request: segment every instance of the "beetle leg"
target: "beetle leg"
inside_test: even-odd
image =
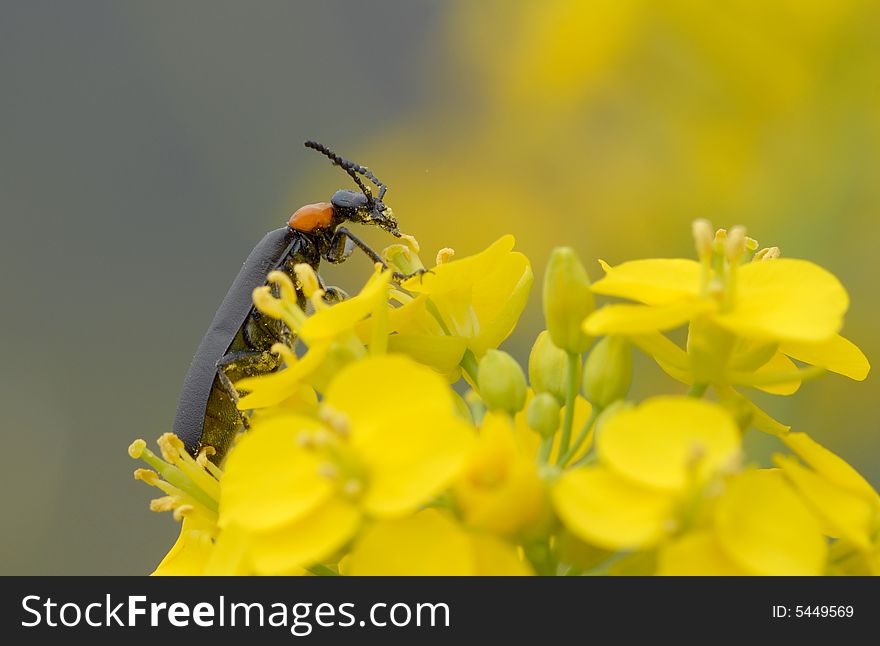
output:
[[[332,237],[329,244],[329,250],[324,256],[327,261],[334,264],[340,263],[347,259],[353,251],[354,247],[354,241],[349,237],[344,235],[340,235],[338,231]]]

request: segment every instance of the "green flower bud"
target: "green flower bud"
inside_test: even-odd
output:
[[[568,361],[566,352],[554,345],[549,333],[546,329],[539,334],[532,348],[529,358],[529,382],[536,393],[549,393],[555,397],[560,404],[564,403],[568,386],[567,379]],[[581,370],[579,364],[577,372],[579,379]]]
[[[525,403],[527,389],[525,376],[522,369],[513,357],[503,351],[495,350],[488,350],[478,366],[478,384],[482,398],[489,410],[504,410],[512,415],[521,410]]]
[[[540,435],[545,438],[552,436],[558,430],[560,423],[560,418],[561,406],[554,396],[549,393],[540,393],[535,396],[528,406],[526,416],[529,427]]]
[[[582,330],[583,321],[596,308],[588,276],[573,249],[567,247],[555,248],[549,259],[544,278],[543,293],[543,306],[546,323],[554,344],[567,352],[576,353],[586,352],[592,340]]]
[[[599,341],[590,352],[584,366],[583,381],[583,392],[586,399],[602,410],[615,401],[624,397],[628,392],[632,379],[632,353],[630,344],[625,338],[617,336],[608,336]]]

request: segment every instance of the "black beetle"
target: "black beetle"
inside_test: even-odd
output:
[[[378,226],[397,237],[401,236],[396,219],[383,201],[387,187],[366,168],[341,157],[320,143],[307,141],[306,146],[320,152],[347,172],[361,191],[338,190],[329,202],[305,205],[296,211],[285,226],[267,233],[248,256],[219,307],[193,359],[184,381],[172,429],[193,455],[206,446],[214,447],[213,462],[221,461],[233,437],[247,421],[236,408],[238,396],[232,383],[244,377],[268,373],[278,369],[281,360],[269,350],[277,342],[290,342],[291,332],[282,322],[262,315],[253,305],[252,294],[256,287],[266,284],[267,276],[273,270],[285,271],[295,282],[294,269],[295,264],[306,263],[317,270],[321,259],[337,264],[346,259],[356,244],[373,260],[382,263],[381,256],[343,226],[346,221]],[[341,292],[327,287],[327,299],[341,299]],[[375,197],[360,177],[368,179],[379,189]],[[302,292],[298,292],[301,307],[305,307],[306,300]],[[409,277],[395,273],[397,281]]]

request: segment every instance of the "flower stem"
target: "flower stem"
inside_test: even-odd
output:
[[[708,383],[694,383],[687,392],[687,396],[699,399],[704,395],[708,387]]]
[[[565,457],[569,449],[573,422],[575,400],[577,395],[578,385],[578,374],[579,354],[572,352],[568,352],[568,387],[566,395],[565,409],[563,421],[562,430],[558,454]],[[560,460],[558,463],[563,464]]]
[[[591,411],[590,417],[583,427],[571,447],[558,461],[559,467],[565,467],[570,460],[575,456],[588,436],[590,431],[593,427],[601,411],[595,405]]]

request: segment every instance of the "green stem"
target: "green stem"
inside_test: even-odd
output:
[[[307,567],[308,571],[317,576],[339,576],[338,572],[325,565],[315,565],[308,568]]]
[[[541,442],[538,453],[537,460],[539,464],[549,462],[550,455],[552,451],[553,442],[555,434],[545,438]]]
[[[470,379],[472,385],[476,390],[478,387],[477,383],[478,381],[478,363],[475,356],[471,350],[467,349],[461,359],[460,365]]]
[[[590,431],[593,427],[598,417],[601,412],[597,406],[594,406],[591,411],[590,417],[582,428],[578,436],[575,440],[571,447],[558,461],[558,465],[564,468],[567,464],[577,453],[588,436]]]
[[[694,383],[687,392],[687,396],[699,399],[704,395],[708,387],[708,383]]]
[[[575,400],[577,395],[578,385],[578,372],[579,354],[572,352],[568,352],[568,388],[566,396],[565,409],[559,448],[558,455],[563,456],[567,454],[570,444],[574,413]]]

